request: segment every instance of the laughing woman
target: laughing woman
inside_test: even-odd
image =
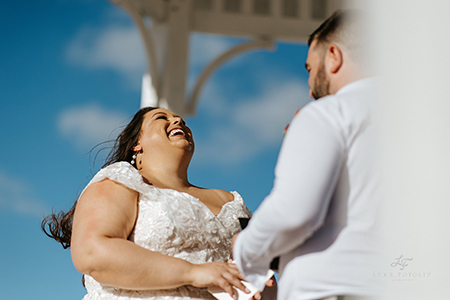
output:
[[[194,143],[191,131],[180,117],[167,110],[147,107],[139,110],[117,139],[116,144],[105,165],[94,177],[84,190],[72,210],[67,213],[53,214],[44,219],[42,226],[48,235],[60,242],[65,248],[70,247],[73,262],[76,268],[85,275],[85,285],[88,292],[84,300],[134,299],[214,299],[205,288],[217,285],[232,295],[234,287],[245,290],[236,266],[228,261],[231,251],[231,237],[240,230],[239,218],[249,218],[250,214],[239,193],[198,187],[189,183],[187,176],[188,167],[194,151]]]

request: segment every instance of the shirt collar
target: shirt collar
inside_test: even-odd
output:
[[[336,94],[337,95],[351,91],[357,89],[373,87],[375,85],[376,79],[374,78],[365,78],[350,83],[342,87]]]

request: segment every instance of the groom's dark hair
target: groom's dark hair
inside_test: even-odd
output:
[[[359,61],[364,56],[365,48],[364,38],[367,34],[363,18],[366,17],[366,13],[358,10],[338,10],[321,24],[309,37],[308,42],[308,47],[315,41],[317,41],[316,49],[326,48],[329,44],[334,43],[348,51],[354,60]]]

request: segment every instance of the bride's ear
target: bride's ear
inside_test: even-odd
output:
[[[133,147],[133,151],[138,152],[138,151],[142,150],[142,146],[138,143],[137,145]]]

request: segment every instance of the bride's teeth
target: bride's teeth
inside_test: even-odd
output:
[[[180,129],[175,129],[171,131],[169,136],[171,137],[180,132],[184,135],[184,132]]]

